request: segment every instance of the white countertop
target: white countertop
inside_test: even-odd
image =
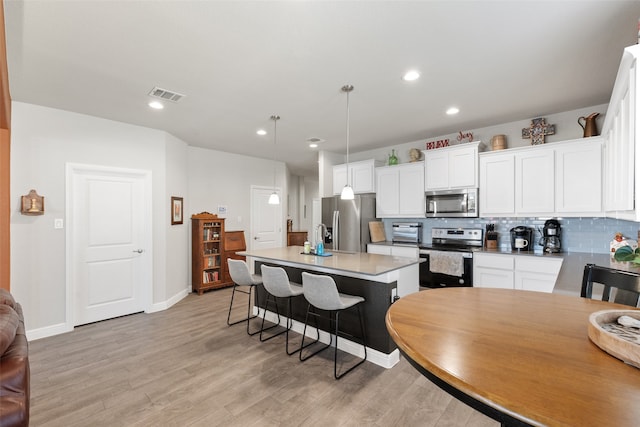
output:
[[[345,252],[326,250],[331,256],[323,257],[310,254],[302,254],[304,248],[298,245],[278,248],[242,251],[237,253],[239,255],[252,257],[257,259],[277,261],[300,266],[319,267],[363,275],[375,276],[387,273],[413,265],[417,264],[422,260],[410,258],[364,253]]]

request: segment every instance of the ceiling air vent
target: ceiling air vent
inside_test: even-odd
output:
[[[180,101],[180,100],[187,95],[182,94],[157,87],[154,87],[149,94],[149,96],[171,101],[176,102]]]

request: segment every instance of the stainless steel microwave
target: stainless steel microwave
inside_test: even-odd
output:
[[[471,188],[469,189],[462,189],[431,191],[425,192],[426,204],[426,218],[466,217],[478,217],[478,188]]]

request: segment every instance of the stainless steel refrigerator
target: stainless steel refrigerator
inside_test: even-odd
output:
[[[325,244],[325,250],[337,250],[353,252],[366,252],[367,246],[370,241],[369,222],[375,220],[375,193],[355,195],[354,200],[341,200],[339,196],[322,198],[322,223],[328,228],[324,238]]]

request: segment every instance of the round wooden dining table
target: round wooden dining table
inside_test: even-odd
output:
[[[613,357],[592,343],[588,336],[589,315],[597,311],[611,309],[628,310],[632,307],[578,297],[520,290],[477,288],[467,287],[425,290],[401,298],[390,307],[386,315],[386,327],[402,353],[416,369],[440,387],[455,397],[505,425],[512,426],[640,426],[640,370]]]

